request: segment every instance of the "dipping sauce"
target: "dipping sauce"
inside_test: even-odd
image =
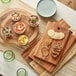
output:
[[[15,33],[20,34],[24,33],[26,29],[25,24],[22,22],[18,22],[14,25],[13,29]]]
[[[38,16],[34,15],[30,15],[32,16],[28,17],[28,22],[31,27],[35,27],[39,25],[39,20]]]
[[[13,21],[19,21],[21,19],[21,15],[17,12],[13,12],[11,16],[13,17],[11,17]]]
[[[18,39],[19,44],[22,45],[26,45],[28,42],[28,37],[25,35],[21,35]]]
[[[8,27],[4,27],[2,30],[2,34],[4,38],[8,38],[12,36],[12,30],[7,26]]]

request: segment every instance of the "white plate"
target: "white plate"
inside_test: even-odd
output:
[[[42,16],[43,17],[49,17],[53,16],[56,12],[56,5],[54,1],[52,0],[40,0],[38,4],[37,5],[37,10],[38,14]]]

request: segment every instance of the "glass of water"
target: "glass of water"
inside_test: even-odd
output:
[[[27,71],[23,68],[19,68],[17,71],[17,76],[28,76]]]
[[[14,52],[10,50],[6,50],[3,55],[5,60],[9,62],[13,61],[15,58],[15,53]]]
[[[2,3],[8,3],[12,0],[1,0]]]

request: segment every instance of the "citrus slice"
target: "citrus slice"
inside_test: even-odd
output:
[[[50,37],[54,36],[55,32],[54,30],[50,30],[49,29],[48,34]]]

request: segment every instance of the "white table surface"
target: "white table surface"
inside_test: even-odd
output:
[[[16,76],[16,73],[17,69],[22,67],[26,69],[27,69],[28,73],[28,76],[39,76],[29,67],[26,66],[28,65],[25,65],[16,60],[14,60],[14,61],[10,63],[6,62],[5,61],[1,52],[0,53],[0,73],[4,75],[5,76]],[[59,2],[55,0],[54,0],[56,3],[57,7],[57,11],[55,16],[53,17],[58,20],[62,18],[66,21],[68,21],[66,22],[72,26],[72,28],[76,29],[76,11],[73,10],[64,5]],[[35,8],[36,8],[36,6],[39,0],[21,0],[23,1],[30,5],[31,6]],[[60,73],[60,76],[62,75],[65,76],[67,76],[68,72],[66,71],[65,71],[67,73],[64,74],[63,75],[64,72],[64,70],[63,70],[66,66],[61,69],[62,71],[63,69],[62,73],[61,71],[58,73]],[[69,76],[73,76],[71,75],[75,76],[76,76],[76,75],[73,71],[72,73],[72,70],[70,70],[68,66],[68,68],[66,70],[69,69],[69,75]],[[0,49],[2,49],[3,50],[5,50],[5,48],[7,48],[6,46],[4,49],[1,48],[3,48],[4,47],[0,45]],[[71,66],[72,62],[68,64],[70,65],[69,66]],[[57,72],[56,76],[59,76],[59,75]],[[76,57],[75,58],[73,61],[75,61]],[[76,69],[76,68],[71,68],[74,69]],[[11,49],[10,47],[9,49]]]
[[[57,6],[57,11],[54,17],[57,21],[58,20],[62,18],[71,26],[72,26],[73,29],[76,29],[76,11],[68,7],[61,3],[56,0],[54,0]],[[31,6],[36,9],[37,3],[41,0],[20,0],[30,5]]]
[[[28,76],[38,76],[34,71],[25,65],[24,65],[18,61],[16,59],[11,62],[7,62],[4,58],[3,56],[3,52],[0,52],[0,74],[2,74],[4,76],[17,76],[17,70],[20,68],[25,68],[27,70],[28,74]]]

